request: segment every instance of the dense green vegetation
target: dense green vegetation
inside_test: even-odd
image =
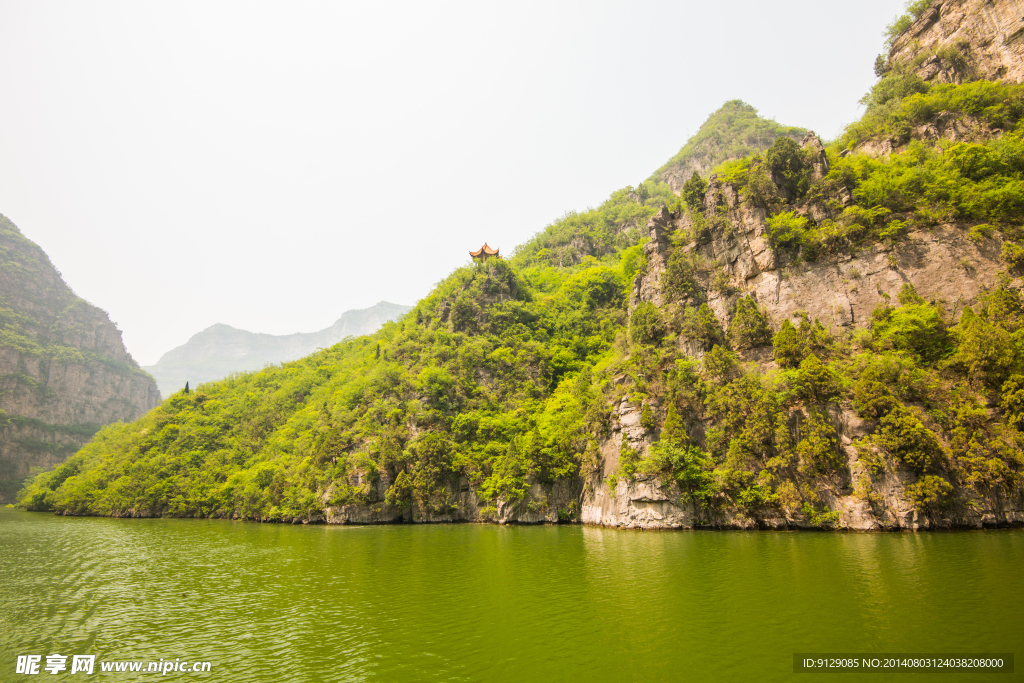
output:
[[[105,511],[130,507],[165,508],[169,514],[204,515],[240,509],[243,515],[277,517],[309,512],[325,505],[316,492],[329,492],[327,503],[376,503],[367,483],[386,473],[393,481],[389,502],[402,506],[417,502],[438,515],[450,511],[451,491],[443,485],[465,475],[487,500],[523,498],[529,473],[547,480],[575,473],[591,432],[608,415],[591,380],[590,367],[607,355],[624,320],[624,284],[635,267],[634,250],[569,269],[538,265],[516,272],[508,262],[496,261],[457,271],[400,322],[389,324],[377,335],[343,343],[297,362],[204,385],[190,393],[180,392],[136,423],[105,428],[92,443],[58,469],[36,479],[25,500],[30,507],[54,506],[79,511]]]
[[[927,228],[940,223],[956,222],[970,227],[972,240],[989,239],[997,229],[1006,239],[1004,249],[1009,266],[1024,266],[1024,247],[1019,246],[1024,212],[1024,94],[1021,86],[979,81],[958,85],[937,85],[869,110],[863,119],[849,127],[845,135],[827,149],[828,173],[816,175],[816,153],[801,149],[787,138],[779,138],[766,152],[730,161],[714,169],[720,179],[734,186],[749,205],[765,208],[773,245],[797,259],[812,261],[823,256],[852,252],[861,246],[881,240],[897,240],[913,228]],[[885,157],[849,149],[870,140],[893,139],[894,130],[904,125],[907,130],[948,113],[974,116],[983,127],[977,142],[906,138],[897,152]],[[695,221],[701,225],[719,219],[696,212]]]
[[[600,207],[582,212],[569,212],[516,249],[512,261],[517,266],[536,262],[561,267],[578,265],[584,256],[602,257],[636,244],[639,239],[639,230],[662,205],[680,209],[682,201],[662,178],[664,172],[672,168],[694,165],[708,170],[728,160],[739,158],[767,149],[777,138],[800,139],[806,133],[805,129],[781,125],[758,116],[756,109],[740,100],[734,100],[726,103],[703,123],[700,129],[677,154],[637,187],[627,187],[614,193]],[[702,199],[707,182],[695,171],[682,197],[695,208]]]
[[[916,128],[932,123],[941,114],[946,116],[969,117],[980,125],[979,135],[990,137],[989,131],[1011,129],[1024,113],[1024,85],[1009,85],[987,81],[975,81],[961,85],[945,84],[929,85],[913,74],[905,71],[893,71],[881,79],[863,101],[868,107],[863,119],[848,127],[841,140],[845,147],[854,147],[870,139],[887,139],[898,145],[908,142]]]
[[[181,516],[233,515],[269,520],[321,514],[328,507],[355,504],[398,516],[451,514],[459,491],[473,489],[495,517],[501,504],[521,502],[574,520],[578,504],[531,494],[531,486],[563,482],[578,492],[602,479],[598,450],[617,438],[619,466],[603,483],[613,487],[642,475],[656,475],[708,524],[724,518],[798,517],[813,525],[831,526],[840,518],[829,502],[845,491],[878,506],[894,478],[907,481],[902,491],[921,515],[997,507],[1021,493],[1024,455],[1024,303],[1011,275],[1024,264],[1021,228],[1024,191],[1024,133],[1020,87],[981,82],[932,87],[895,72],[884,75],[869,96],[866,116],[823,153],[791,139],[798,131],[758,119],[746,104],[731,102],[667,166],[675,165],[699,148],[721,154],[713,193],[701,175],[691,176],[676,197],[657,174],[637,188],[624,188],[596,209],[564,216],[516,250],[512,258],[458,269],[407,315],[374,335],[347,341],[296,362],[179,392],[136,423],[103,428],[89,445],[52,472],[40,474],[23,491],[20,502],[29,508],[109,515],[130,510]],[[893,301],[884,296],[865,327],[838,332],[805,314],[775,321],[696,247],[736,229],[720,191],[730,184],[743,204],[763,212],[770,242],[786,266],[851,253],[877,242],[897,243],[911,230],[952,222],[976,241],[1001,238],[1008,272],[957,318],[944,302],[926,300],[908,283]],[[648,269],[640,228],[663,205],[680,220],[659,286],[667,304],[628,304],[634,278]],[[975,143],[920,138],[915,128],[944,114],[970,115],[983,125]],[[866,434],[850,445],[866,468],[854,479],[837,427],[844,408],[866,421]],[[639,411],[639,424],[652,438],[650,449],[613,434],[614,412],[624,399]],[[884,137],[902,145],[892,156],[876,156],[847,148]],[[731,299],[725,321],[708,305],[712,293]],[[737,139],[715,138],[722,131],[738,131]]]
[[[771,146],[778,137],[786,137],[798,140],[806,134],[806,129],[783,125],[760,117],[754,107],[740,100],[733,100],[726,103],[709,117],[694,136],[667,162],[653,173],[647,182],[660,182],[664,173],[675,167],[686,168],[691,166],[706,170],[714,167],[730,159],[742,157],[759,152]]]

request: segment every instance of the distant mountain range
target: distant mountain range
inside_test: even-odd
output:
[[[358,336],[374,332],[386,322],[396,319],[412,308],[383,301],[367,309],[346,311],[331,327],[315,332],[275,335],[251,332],[234,328],[224,324],[216,324],[196,334],[186,343],[164,354],[157,363],[144,369],[156,379],[161,394],[165,397],[182,388],[188,380],[193,388],[203,382],[221,379],[232,373],[262,369],[266,364],[276,364],[301,358],[320,348],[330,347],[348,336]]]

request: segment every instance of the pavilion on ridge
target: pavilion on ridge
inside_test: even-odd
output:
[[[499,249],[493,249],[485,242],[483,246],[478,250],[469,252],[474,261],[479,259],[482,262],[486,262],[487,259],[491,257],[500,258]]]

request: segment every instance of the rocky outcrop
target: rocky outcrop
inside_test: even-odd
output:
[[[644,245],[645,255],[648,262],[647,273],[663,273],[667,266],[667,258],[670,250],[669,235],[675,229],[672,214],[663,206],[659,211],[645,226],[642,234],[648,238],[648,242]],[[630,303],[630,309],[634,308],[641,301],[651,301],[659,306],[663,303],[657,279],[647,274],[639,274],[634,281],[634,289]]]
[[[105,312],[77,297],[62,280],[42,249],[24,237],[11,222],[0,215],[0,405],[0,501],[9,501],[31,468],[56,465],[80,447],[104,423],[132,420],[159,403],[159,394],[153,379],[141,371],[124,347],[120,332]]]
[[[647,269],[635,279],[630,302],[632,309],[642,302],[652,302],[670,316],[683,304],[697,302],[676,299],[661,284],[674,248],[687,250],[691,262],[707,266],[694,272],[708,305],[727,328],[737,299],[751,295],[775,326],[801,312],[819,320],[835,334],[871,323],[871,313],[880,303],[895,299],[904,284],[910,283],[923,298],[942,304],[949,319],[956,320],[966,306],[974,306],[1006,267],[1000,256],[1002,241],[998,236],[969,238],[965,225],[947,224],[912,231],[899,239],[841,251],[809,262],[776,251],[769,242],[764,210],[742,201],[735,189],[712,176],[705,199],[704,215],[719,217],[695,243],[673,246],[676,231],[691,232],[689,218],[661,213],[648,223]],[[611,435],[600,444],[600,465],[586,476],[580,519],[585,523],[632,528],[816,528],[801,509],[785,508],[761,517],[747,517],[735,510],[710,513],[699,509],[673,481],[642,474],[631,479],[616,477],[623,442],[643,454],[653,439],[638,426],[641,407],[623,400],[616,412]],[[922,516],[910,503],[904,489],[918,480],[910,470],[873,473],[874,486],[869,494],[858,490],[856,482],[866,475],[866,466],[852,443],[870,432],[848,405],[832,404],[830,410],[847,464],[846,477],[821,493],[821,503],[840,514],[836,527],[854,530],[910,529],[1024,524],[1024,501],[984,501],[979,507],[947,510],[937,518]],[[803,141],[804,149],[818,152],[813,173],[822,178],[828,169],[820,141],[811,133]],[[745,359],[772,368],[771,348],[744,352]],[[680,350],[699,359],[704,352],[680,335]],[[813,214],[818,208],[806,205],[797,210]],[[798,411],[793,416],[798,423],[804,415]],[[719,274],[713,287],[712,273]]]
[[[959,83],[980,79],[1020,83],[1024,80],[1024,0],[944,0],[934,3],[917,18],[907,31],[894,41],[889,54],[889,62],[907,67],[926,81],[937,83]]]
[[[450,492],[449,507],[447,511],[438,512],[417,504],[406,506],[390,505],[384,502],[384,493],[391,482],[382,480],[373,490],[375,502],[326,506],[323,521],[330,524],[431,523],[460,522],[488,522],[502,524],[529,524],[556,523],[571,518],[571,513],[577,509],[579,498],[578,484],[565,480],[543,483],[531,478],[529,491],[523,499],[515,501],[499,501],[495,504],[482,502],[464,479],[458,488]]]
[[[612,477],[618,469],[621,431],[617,429],[601,446],[602,468],[588,475],[583,491],[580,520],[584,524],[640,529],[816,529],[821,527],[794,505],[771,510],[762,515],[748,516],[734,509],[710,511],[701,509],[685,495],[676,482],[651,475],[638,475],[631,479]],[[874,484],[870,492],[859,490],[856,483],[866,476],[868,468],[851,441],[868,433],[864,422],[849,409],[833,404],[830,408],[848,466],[849,477],[819,493],[822,503],[829,509],[840,513],[833,528],[855,531],[883,531],[1024,526],[1024,506],[1020,500],[975,508],[964,506],[945,510],[936,518],[919,513],[908,500],[905,487],[918,481],[916,475],[907,471],[889,471],[873,476]]]
[[[741,296],[752,295],[777,324],[797,311],[804,311],[835,330],[867,321],[871,312],[885,296],[894,298],[905,283],[911,283],[924,298],[945,303],[948,312],[956,318],[965,305],[975,304],[978,294],[995,282],[996,274],[1006,266],[1000,259],[1001,239],[997,236],[970,240],[963,225],[941,224],[927,230],[914,230],[896,243],[876,243],[854,252],[838,254],[812,262],[784,261],[770,244],[764,210],[740,201],[737,191],[712,176],[706,196],[706,212],[723,206],[725,220],[702,240],[680,248],[691,250],[708,268],[697,274],[709,304],[721,321],[729,321],[731,305]],[[630,308],[645,300],[660,306],[673,303],[662,293],[661,280],[670,257],[672,232],[690,227],[685,217],[672,218],[664,209],[645,226],[652,238],[645,246],[649,267],[635,279]],[[724,272],[730,276],[725,286],[712,287],[711,272]],[[817,149],[821,142],[811,135],[804,141],[805,148]]]

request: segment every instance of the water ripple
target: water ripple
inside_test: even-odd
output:
[[[213,662],[213,671],[196,678],[230,681],[468,681],[789,680],[793,651],[937,651],[1012,651],[1024,643],[1024,592],[1018,571],[1024,556],[1024,533],[1009,531],[955,534],[645,533],[578,527],[504,527],[473,525],[363,527],[309,527],[206,520],[120,520],[64,518],[2,510],[0,522],[0,679],[9,680],[17,654],[96,654],[100,660],[186,659]],[[131,674],[107,674],[108,679],[132,680]]]

